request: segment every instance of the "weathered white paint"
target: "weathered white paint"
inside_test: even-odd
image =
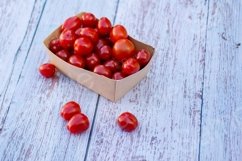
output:
[[[202,125],[201,152],[201,161],[242,161],[242,49],[241,45],[242,41],[242,33],[241,29],[242,23],[242,1],[222,1],[216,0],[212,1],[210,0],[210,6],[208,23],[206,52],[204,89],[204,93]]]
[[[1,80],[0,89],[0,128],[1,130],[6,115],[8,111],[8,108],[20,74],[22,70],[23,65],[25,61],[25,58],[35,32],[41,13],[45,1],[41,0],[34,1],[32,0],[23,1],[23,0],[16,1],[10,0],[8,1],[4,0],[0,2],[0,45],[1,49],[0,56],[0,76]]]
[[[120,0],[117,12],[116,11],[117,1],[79,1],[75,0],[67,3],[59,0],[44,1],[46,0],[11,1],[3,0],[0,4],[0,45],[2,49],[0,53],[0,106],[0,155],[0,160],[84,160],[86,154],[86,160],[115,161],[127,161],[186,160],[241,161],[242,137],[242,98],[241,73],[242,68],[241,29],[242,17],[241,2],[237,1],[232,2],[215,0],[206,1],[180,0],[149,1],[141,0]],[[40,76],[37,70],[38,66],[47,60],[42,43],[43,39],[66,18],[81,11],[89,11],[95,13],[98,17],[107,16],[113,21],[116,13],[115,24],[121,23],[126,26],[131,36],[150,44],[156,48],[155,59],[148,77],[127,94],[124,98],[116,103],[112,103],[101,97],[99,101],[97,95],[59,73],[54,79],[45,79]],[[90,135],[90,129],[82,135],[70,135],[65,128],[66,124],[59,115],[59,111],[62,104],[70,100],[81,102],[82,111],[88,115],[92,124],[96,106],[98,104],[93,130]],[[136,115],[140,122],[139,128],[132,133],[122,132],[115,123],[117,116],[123,111],[130,111]],[[201,131],[200,130],[200,120],[202,120]]]
[[[13,79],[14,82],[10,88],[16,88],[9,97],[4,99],[11,99],[11,104],[9,106],[3,106],[3,108],[10,108],[7,117],[0,135],[0,160],[60,160],[83,160],[86,150],[90,129],[82,135],[71,135],[65,128],[66,124],[59,115],[60,106],[67,101],[74,100],[81,103],[82,111],[88,115],[91,123],[92,122],[98,95],[83,87],[59,73],[54,79],[44,79],[38,72],[39,65],[47,61],[47,56],[42,43],[45,37],[66,18],[75,14],[81,11],[88,11],[92,12],[98,16],[106,16],[113,20],[117,2],[101,1],[96,1],[96,4],[85,1],[72,1],[67,3],[63,1],[55,0],[51,0],[46,3],[42,16],[28,54],[26,50],[19,58],[25,61],[22,72],[18,72],[19,69],[14,68],[14,73],[20,75],[20,79]],[[28,49],[30,44],[25,42],[23,48]],[[37,19],[39,15],[31,15],[36,17],[33,20]],[[39,4],[35,7],[40,7],[43,3]],[[23,68],[20,65],[15,67]],[[19,76],[14,76],[14,78],[18,78]],[[5,44],[6,48],[9,46]],[[21,19],[19,23],[21,24]],[[24,29],[28,26],[26,25]]]
[[[88,154],[88,160],[113,161],[154,161],[167,160],[176,161],[180,160],[185,161],[193,161],[198,159],[199,149],[200,120],[201,98],[203,75],[205,47],[205,38],[207,11],[207,4],[202,1],[173,1],[169,0],[157,1],[135,0],[129,1],[120,1],[115,24],[120,23],[126,26],[130,35],[138,39],[151,44],[156,48],[156,56],[151,71],[146,79],[144,80],[117,103],[112,103],[101,97],[98,107],[96,119]],[[118,115],[125,111],[130,111],[135,114],[140,122],[139,128],[134,133],[127,133],[123,132],[116,126],[115,121]]]

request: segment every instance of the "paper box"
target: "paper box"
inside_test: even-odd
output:
[[[116,101],[126,94],[131,89],[146,76],[150,68],[153,57],[154,52],[154,48],[153,47],[138,41],[129,36],[129,38],[134,44],[137,50],[144,49],[148,50],[152,55],[152,57],[149,63],[142,69],[138,72],[123,79],[119,80],[114,80],[97,74],[92,72],[72,65],[64,61],[50,51],[48,47],[51,40],[55,38],[59,37],[61,28],[61,26],[60,26],[50,34],[44,41],[44,46],[46,47],[50,60],[50,62],[56,66],[59,71],[60,71],[72,79],[76,81],[82,85],[90,89],[103,96],[112,101]],[[79,16],[84,13],[81,13],[76,16]]]

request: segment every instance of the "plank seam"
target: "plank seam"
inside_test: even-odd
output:
[[[35,37],[37,30],[39,26],[40,21],[45,7],[47,0],[45,0],[45,1],[42,8],[37,24],[34,32],[28,49],[27,52],[23,65],[21,69],[21,71],[18,78],[14,91],[12,96],[14,96],[16,88],[17,87],[22,74],[23,69],[25,64],[31,48],[33,43],[33,41]],[[14,65],[17,59],[18,54],[21,49],[22,46],[26,38],[28,31],[29,26],[31,25],[30,22],[32,20],[35,7],[36,1],[38,0],[35,0],[35,3],[31,13],[31,15],[29,20],[27,29],[24,36],[23,40],[20,45],[15,55],[14,60]],[[0,128],[0,134],[4,126],[5,121],[7,117],[13,97],[12,97],[9,105],[7,109],[5,117],[3,117],[3,119],[0,125],[1,125]],[[15,67],[16,66],[14,66],[11,72],[11,75],[9,79],[9,84],[7,86],[6,90],[4,94],[3,99],[1,106],[3,106],[3,103],[5,99],[5,97],[9,87],[11,78],[12,78],[12,74]]]
[[[96,117],[97,109],[100,97],[100,95],[98,95],[96,106],[94,113],[93,119],[91,127],[90,132],[88,139],[87,146],[84,158],[84,161],[88,160],[87,159],[89,149],[91,140],[91,138],[93,131],[94,124]]]
[[[16,52],[13,60],[13,63],[14,65],[17,59],[18,54],[25,40],[27,35],[30,22],[34,11],[35,5],[37,0],[35,0],[34,4],[32,9],[30,18],[28,22],[28,27],[26,29],[23,39],[20,44]],[[10,83],[11,77],[12,79],[12,74],[14,70],[14,67],[16,66],[14,66],[11,71],[10,74],[10,76],[8,80],[8,84],[6,86],[3,96],[3,100],[1,104],[1,107],[3,107],[3,103],[5,99],[7,91],[8,91]],[[5,116],[2,121],[1,119],[0,128],[0,132],[1,132],[3,124],[4,124]],[[6,114],[7,116],[8,111],[8,109]]]
[[[87,161],[88,154],[91,140],[92,135],[95,122],[96,118],[96,116],[98,108],[100,97],[100,95],[98,95],[97,103],[96,103],[94,115],[91,127],[90,134],[89,134],[87,146],[84,158],[84,161]],[[113,26],[115,23],[116,19],[119,5],[119,1],[121,0],[117,0],[117,3],[114,16],[113,21]]]
[[[202,131],[202,125],[203,121],[202,117],[203,115],[204,95],[204,86],[205,74],[206,60],[207,44],[207,36],[208,24],[209,18],[210,4],[210,0],[205,0],[205,4],[206,2],[208,6],[207,7],[207,12],[206,23],[205,40],[205,49],[204,62],[203,66],[202,81],[201,98],[200,115],[200,122],[199,129],[200,127],[199,136],[199,140],[198,157],[198,161],[201,161],[201,147]]]

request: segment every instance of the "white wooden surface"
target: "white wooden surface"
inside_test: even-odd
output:
[[[180,161],[242,161],[242,135],[242,73],[242,51],[241,47],[242,5],[240,1],[204,0],[165,0],[161,1],[153,0],[124,0],[110,1],[106,0],[90,1],[86,0],[80,1],[74,0],[69,2],[58,0],[18,0],[1,0],[0,8],[0,72],[0,160],[30,160],[52,160],[59,161],[63,160],[118,161],[158,161],[163,160]],[[136,38],[152,45],[156,48],[155,60],[148,77],[139,84],[117,103],[113,103],[81,86],[60,73],[53,79],[42,79],[37,70],[40,64],[48,60],[42,42],[47,35],[66,18],[81,11],[89,11],[99,16],[107,16],[116,24],[120,23],[126,26],[130,34]],[[71,99],[80,102],[83,111],[88,115],[92,125],[87,132],[80,135],[70,135],[65,128],[66,123],[58,116],[61,105]],[[139,128],[132,133],[122,132],[115,124],[116,117],[123,111],[130,111],[136,115],[140,122]]]
[[[206,53],[204,87],[204,94],[202,120],[201,156],[201,160],[209,160],[213,161],[216,160],[237,161],[242,160],[242,50],[241,46],[242,38],[242,33],[241,29],[242,25],[242,1],[226,1],[226,3],[222,3],[218,0],[210,1],[210,8],[208,21]]]

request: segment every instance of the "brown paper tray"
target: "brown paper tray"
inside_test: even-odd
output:
[[[68,63],[64,61],[51,52],[48,47],[51,40],[60,36],[61,26],[60,26],[52,32],[44,41],[44,46],[46,47],[48,55],[49,55],[50,61],[53,64],[63,73],[72,79],[76,81],[82,85],[86,87],[103,96],[112,101],[117,101],[136,85],[139,82],[146,76],[150,68],[153,57],[154,52],[154,48],[153,47],[138,41],[129,36],[129,38],[134,44],[137,50],[144,49],[148,50],[152,55],[152,57],[150,61],[143,69],[138,72],[123,79],[119,80],[114,80],[97,74],[81,68],[79,68]],[[84,13],[83,12],[77,15],[78,16],[79,16]]]

